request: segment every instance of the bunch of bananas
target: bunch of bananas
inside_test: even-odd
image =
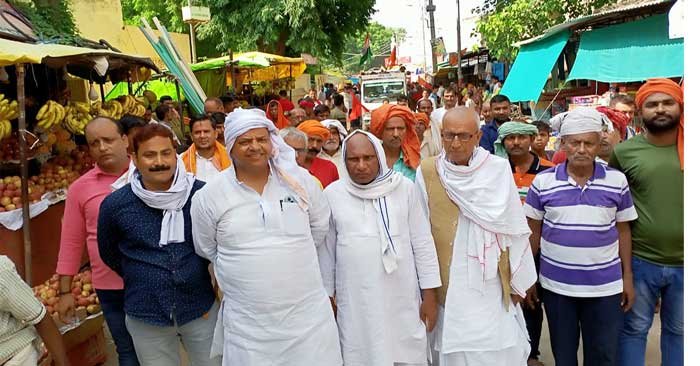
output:
[[[65,119],[63,120],[63,124],[66,129],[72,133],[78,135],[83,135],[85,127],[92,118],[90,111],[90,105],[83,102],[71,102],[65,109]]]
[[[118,120],[122,117],[124,113],[124,109],[121,103],[117,99],[113,99],[101,105],[102,113],[101,115],[104,115]]]
[[[52,100],[50,100],[40,108],[37,114],[36,118],[38,122],[38,126],[42,127],[45,130],[47,130],[53,126],[58,124],[63,121],[66,115],[66,111],[63,106]]]
[[[0,139],[3,139],[11,135],[11,127],[10,120],[16,119],[19,115],[19,109],[16,101],[10,101],[9,99],[5,99],[4,94],[0,94]]]
[[[145,113],[146,109],[143,102],[142,102],[132,95],[121,95],[118,99],[121,103],[123,107],[124,114],[130,114],[142,117]]]

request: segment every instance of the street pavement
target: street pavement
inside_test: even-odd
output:
[[[661,359],[659,347],[660,343],[660,321],[659,314],[656,314],[651,330],[650,328],[646,352],[646,366],[661,366]],[[550,346],[550,340],[545,316],[545,322],[543,325],[543,329],[540,349],[541,355],[540,360],[547,366],[555,366],[553,357]],[[104,366],[118,366],[118,362],[115,347],[108,330],[105,324],[104,330],[107,341],[107,346],[108,360]],[[579,365],[583,365],[582,344],[579,347]],[[181,353],[183,361],[181,364],[183,366],[187,365],[186,356],[181,348]]]

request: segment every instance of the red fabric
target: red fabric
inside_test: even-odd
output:
[[[288,121],[284,115],[284,111],[279,101],[275,100],[271,100],[268,104],[266,108],[266,115],[268,119],[270,119],[279,130],[283,129],[289,125]],[[273,103],[277,103],[278,106],[277,111],[277,116],[272,116],[270,113],[270,107]]]
[[[552,163],[556,164],[560,164],[566,162],[567,158],[566,157],[566,153],[562,150],[556,151],[552,158]]]
[[[683,114],[684,102],[684,94],[682,86],[669,79],[663,78],[653,78],[647,80],[645,84],[639,89],[636,95],[635,103],[640,110],[644,102],[651,94],[658,93],[663,93],[669,95],[681,105],[681,112],[680,123],[677,140],[677,147],[681,170],[684,170],[684,118]]]
[[[289,100],[285,98],[280,98],[279,101],[280,105],[281,105],[284,112],[286,112],[290,111],[295,108],[294,107],[293,103]]]
[[[349,120],[352,121],[358,118],[362,117],[363,112],[370,112],[367,108],[362,105],[359,99],[355,94],[354,92],[351,92],[352,101],[352,105],[351,112],[349,116]]]
[[[309,169],[310,173],[319,180],[324,188],[339,179],[339,175],[335,164],[328,160],[323,159],[316,157],[312,162]]]
[[[597,111],[606,115],[610,119],[614,126],[619,132],[622,139],[625,139],[627,130],[627,126],[630,122],[630,118],[625,114],[608,107],[604,106],[599,106],[595,108]]]
[[[402,142],[401,148],[404,156],[404,161],[406,165],[413,169],[417,168],[420,162],[420,141],[416,133],[415,128],[416,120],[414,114],[407,107],[391,104],[385,104],[371,112],[370,132],[381,140],[385,124],[391,117],[400,117],[405,121],[406,127],[406,133]]]

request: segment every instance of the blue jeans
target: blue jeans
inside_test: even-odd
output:
[[[583,342],[583,366],[616,366],[618,344],[616,343],[623,320],[623,313],[620,304],[622,295],[618,294],[609,296],[585,298],[564,296],[543,288],[543,301],[549,327],[551,346],[556,366],[578,366],[577,354],[580,337]]]
[[[126,328],[124,306],[124,290],[102,290],[96,289],[96,293],[100,302],[104,317],[116,346],[120,366],[139,366],[139,362],[136,354],[131,336]]]
[[[660,315],[662,328],[661,333],[661,346],[662,366],[674,366],[683,365],[684,347],[683,341],[684,281],[684,268],[664,266],[651,263],[633,256],[632,261],[636,299],[632,308],[625,316],[624,324],[619,339],[619,366],[645,366],[645,355],[648,332],[653,323],[655,306],[657,299],[661,298],[661,306]]]

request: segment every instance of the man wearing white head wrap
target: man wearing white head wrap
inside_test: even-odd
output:
[[[297,166],[294,149],[285,144],[272,123],[263,113],[255,110],[236,109],[226,117],[225,141],[233,165],[220,173],[194,196],[192,205],[193,233],[197,253],[212,262],[218,283],[224,294],[212,348],[212,355],[223,354],[224,365],[246,366],[269,365],[342,365],[339,340],[331,306],[323,286],[318,261],[316,247],[322,244],[327,233],[330,211],[320,188],[309,173]]]
[[[324,247],[319,254],[324,282],[329,296],[335,295],[338,306],[337,318],[345,366],[426,365],[428,356],[426,328],[431,329],[435,324],[437,306],[434,288],[441,285],[436,253],[427,218],[417,207],[418,203],[417,193],[411,181],[388,167],[381,141],[373,135],[361,130],[355,130],[345,141],[342,150],[344,161],[342,167],[347,177],[328,186],[324,192],[331,207],[331,228]]]
[[[340,178],[346,177],[345,172],[341,169],[342,163],[342,159],[341,148],[344,140],[348,134],[346,129],[340,121],[333,119],[327,119],[320,122],[323,126],[329,129],[330,133],[330,137],[324,144],[322,150],[318,155],[318,157],[333,162],[338,171]]]
[[[578,363],[577,356],[580,338],[584,338],[584,365],[618,365],[617,352],[619,336],[623,321],[623,313],[631,309],[635,298],[632,272],[631,235],[629,222],[638,219],[626,177],[623,173],[595,160],[601,146],[603,126],[607,117],[594,109],[581,107],[556,120],[553,127],[558,128],[562,137],[562,149],[568,158],[565,162],[538,174],[531,184],[524,207],[532,233],[530,240],[534,254],[540,253],[540,282],[543,289],[542,297],[548,321],[552,351],[557,365],[574,365]]]

